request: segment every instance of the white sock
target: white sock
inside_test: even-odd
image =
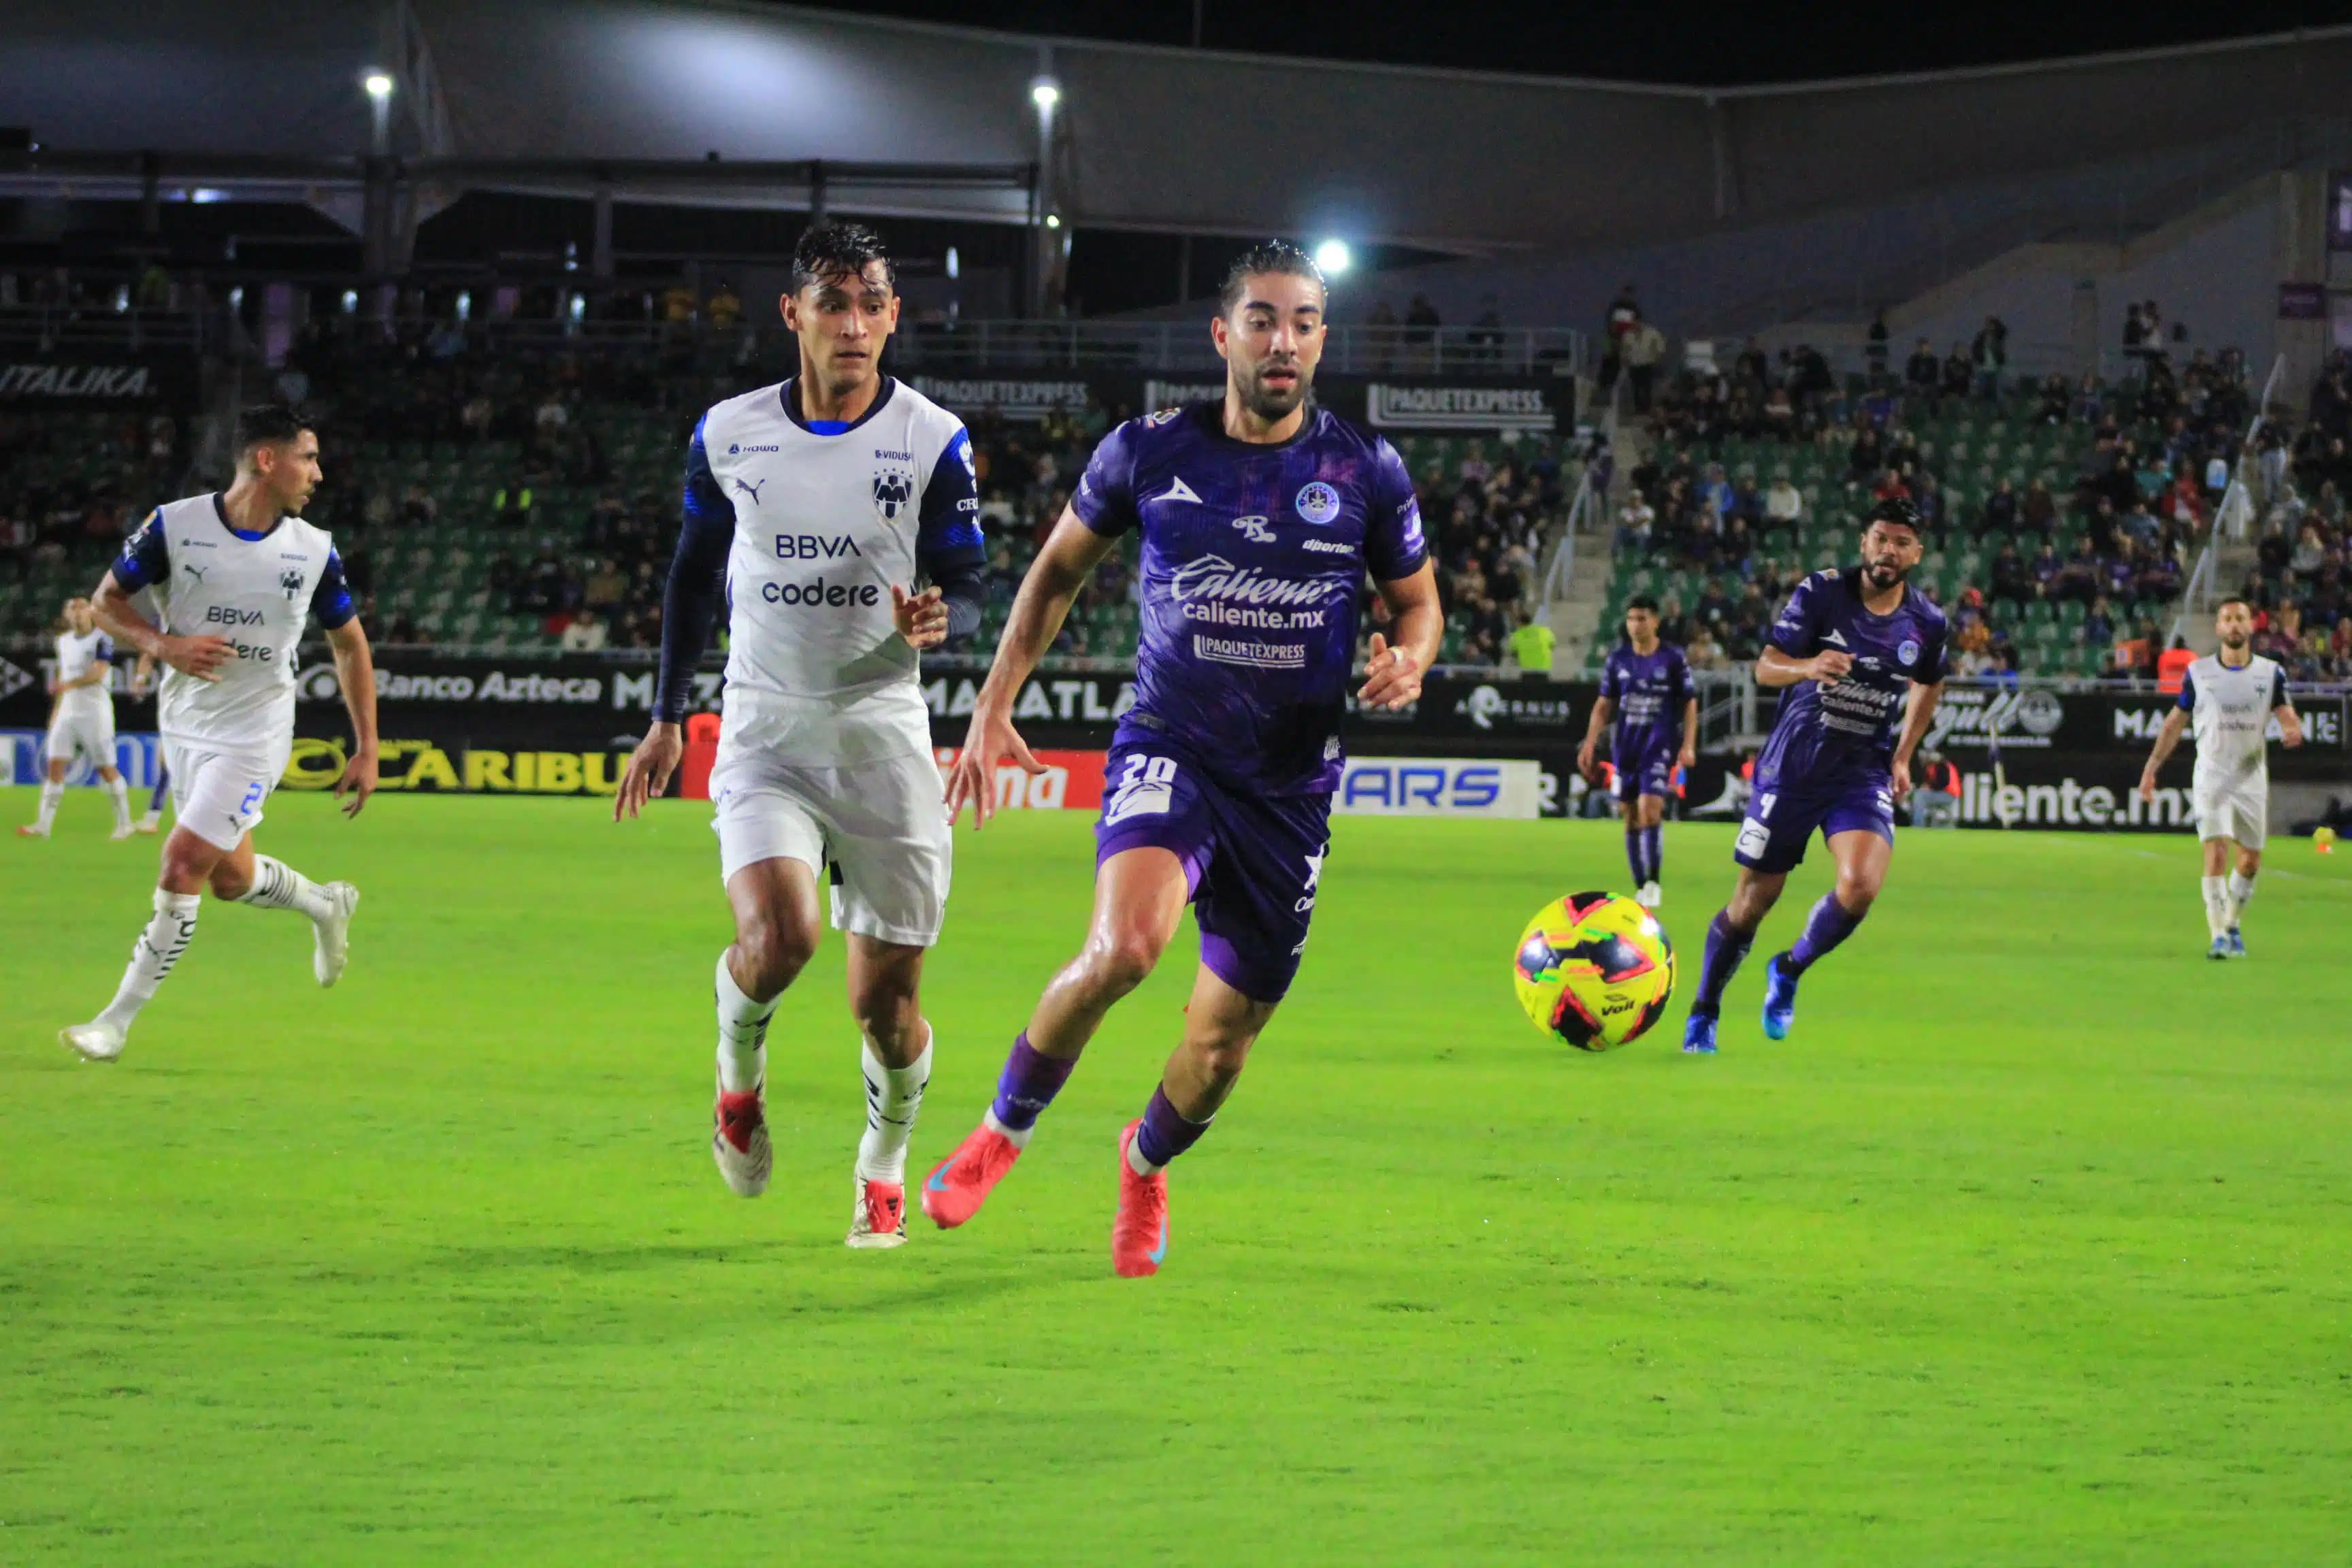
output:
[[[1161,1172],[1166,1167],[1152,1163],[1142,1152],[1139,1136],[1128,1140],[1126,1158],[1129,1166],[1137,1175],[1148,1178]]]
[[[41,787],[35,826],[45,831],[51,827],[65,789],[63,782],[44,782]]]
[[[903,1184],[908,1145],[928,1082],[932,1061],[932,1042],[929,1038],[915,1062],[901,1069],[886,1067],[868,1040],[862,1049],[862,1067],[866,1096],[866,1128],[859,1145],[856,1173],[864,1179]]]
[[[128,790],[125,781],[119,775],[111,781],[101,780],[101,785],[109,796],[114,812],[117,829],[126,828],[130,824]]]
[[[2240,921],[2255,891],[2255,881],[2253,878],[2243,876],[2233,871],[2228,879],[2228,891],[2232,909],[2231,926],[2236,926]]]
[[[2207,875],[2201,880],[2210,934],[2217,938],[2226,935],[2234,921],[2225,878]]]
[[[725,1092],[739,1093],[756,1089],[764,1079],[764,1044],[769,1024],[778,1001],[754,1002],[734,982],[723,952],[716,968],[715,984],[718,1033],[717,1058],[721,1088]]]
[[[144,1004],[149,1001],[192,941],[201,901],[199,894],[175,895],[158,889],[152,896],[153,918],[139,936],[115,996],[98,1020],[126,1032]]]
[[[298,872],[268,856],[256,856],[253,885],[235,901],[267,909],[294,910],[315,921],[324,921],[334,913],[334,904],[323,889]]]

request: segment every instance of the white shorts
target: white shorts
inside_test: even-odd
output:
[[[798,859],[822,878],[832,875],[832,922],[836,929],[897,944],[929,948],[939,940],[951,874],[952,838],[943,802],[943,775],[928,751],[842,766],[793,765],[772,752],[722,749],[712,776],[713,827],[720,841],[723,879],[756,861],[782,858]]]
[[[2266,842],[2267,805],[2267,776],[2258,775],[2213,787],[2199,784],[2192,787],[2192,805],[2200,840],[2229,837],[2246,849],[2261,850]]]
[[[191,743],[167,742],[165,755],[178,825],[224,850],[234,850],[264,818],[263,805],[283,775],[290,754],[290,739],[286,746],[268,752],[208,750]]]
[[[88,759],[93,767],[117,765],[113,714],[110,703],[84,709],[62,704],[53,716],[47,740],[47,755],[52,762],[61,760],[70,763],[78,753]]]

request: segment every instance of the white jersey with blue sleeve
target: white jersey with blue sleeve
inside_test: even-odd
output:
[[[338,629],[356,615],[331,535],[299,517],[286,517],[267,532],[250,532],[232,525],[216,492],[165,503],[133,533],[110,570],[126,592],[151,589],[166,635],[216,636],[232,650],[209,681],[167,668],[159,694],[159,729],[166,741],[203,748],[265,754],[290,746],[294,720],[298,648],[308,619],[315,615],[322,629]]]
[[[95,627],[84,636],[68,631],[58,637],[56,644],[56,679],[59,684],[82,679],[101,664],[110,664],[114,650],[110,640],[103,631]],[[81,719],[111,714],[111,697],[108,681],[73,688],[60,693],[57,700],[58,717]]]
[[[2194,660],[2184,673],[2179,706],[2189,713],[2196,751],[2194,788],[2200,793],[2228,788],[2252,779],[2267,783],[2267,740],[2276,709],[2288,701],[2283,669],[2273,659],[2252,655],[2243,665],[2231,667],[2213,654]]]
[[[918,653],[895,628],[891,590],[958,571],[976,573],[985,559],[970,438],[961,420],[895,378],[885,378],[873,405],[856,422],[809,420],[801,414],[793,382],[762,388],[711,406],[690,439],[677,574],[721,567],[731,630],[726,682],[730,714],[747,702],[791,715],[789,746],[803,763],[854,763],[880,755],[930,751],[928,712],[918,680]],[[656,717],[674,720],[682,710],[696,648],[676,647],[666,625],[664,672]]]

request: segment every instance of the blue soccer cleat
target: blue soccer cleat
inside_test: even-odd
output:
[[[1717,1054],[1717,1017],[1693,1014],[1687,1019],[1683,1049],[1685,1054]]]
[[[1792,1023],[1795,1008],[1798,977],[1785,973],[1782,964],[1787,953],[1773,956],[1767,966],[1767,990],[1761,1015],[1761,1026],[1767,1037],[1775,1041],[1786,1039]]]
[[[2230,939],[2227,934],[2213,936],[2208,956],[2213,961],[2225,961],[2232,956]]]
[[[2233,925],[2225,935],[2229,947],[2228,956],[2234,958],[2242,958],[2246,956],[2246,950],[2240,929]]]

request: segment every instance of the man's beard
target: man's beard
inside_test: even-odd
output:
[[[1869,563],[1864,566],[1865,578],[1873,587],[1883,591],[1896,585],[1902,582],[1906,574],[1904,567]]]
[[[2250,636],[2246,634],[2232,635],[2225,633],[2221,635],[2220,640],[2222,647],[2234,650],[2247,646],[2250,641]]]
[[[1280,367],[1291,370],[1296,378],[1288,392],[1277,392],[1266,386],[1262,378],[1265,366],[1252,374],[1243,391],[1243,401],[1249,413],[1269,424],[1284,418],[1301,405],[1308,391],[1308,380],[1303,370],[1294,365]]]

